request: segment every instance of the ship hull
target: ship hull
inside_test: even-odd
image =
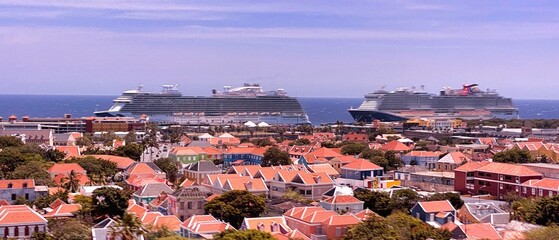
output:
[[[374,120],[378,120],[382,122],[391,122],[402,121],[407,120],[407,118],[397,115],[397,114],[379,111],[362,110],[358,110],[354,109],[353,110],[349,110],[349,112],[355,121],[356,122],[373,122]]]

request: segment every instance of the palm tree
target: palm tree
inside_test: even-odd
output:
[[[74,170],[72,170],[67,178],[64,179],[68,180],[64,183],[63,187],[69,191],[73,193],[77,192],[78,191],[80,186],[79,181],[76,177],[76,174]]]
[[[123,216],[121,217],[118,216],[114,219],[116,223],[115,226],[111,227],[111,236],[113,239],[119,236],[124,240],[131,240],[138,239],[138,236],[146,233],[143,227],[141,222],[135,215],[131,214],[125,212]]]

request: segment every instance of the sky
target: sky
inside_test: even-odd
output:
[[[141,1],[103,1],[0,0],[0,94],[31,94],[118,95],[123,91],[142,85],[146,91],[160,91],[161,84],[178,84],[184,95],[209,95],[212,89],[221,89],[225,86],[238,86],[244,83],[259,83],[267,90],[284,89],[294,97],[359,97],[383,87],[388,90],[400,87],[424,87],[428,92],[436,93],[443,87],[459,88],[466,83],[479,83],[481,89],[496,89],[501,95],[519,99],[556,99],[559,86],[559,1],[350,1]]]

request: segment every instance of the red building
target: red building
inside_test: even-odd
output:
[[[454,189],[462,194],[489,194],[503,199],[506,193],[511,192],[515,192],[520,195],[524,183],[529,180],[534,179],[542,179],[543,175],[525,166],[521,165],[504,163],[490,162],[469,162],[455,169],[455,185]]]

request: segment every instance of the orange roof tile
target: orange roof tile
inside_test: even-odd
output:
[[[178,186],[183,187],[192,186],[196,184],[196,182],[189,179],[186,179]]]
[[[25,187],[23,186],[27,186],[24,188],[35,188],[35,183],[34,179],[16,179],[12,180],[0,180],[0,189],[8,189],[8,187],[11,183],[11,188],[16,189],[20,189]]]
[[[308,165],[307,167],[314,173],[323,172],[330,176],[338,176],[341,174],[333,168],[332,165],[328,164],[314,164],[312,165]]]
[[[466,224],[458,226],[462,229],[462,230],[467,236],[468,239],[480,239],[495,240],[499,240],[503,238],[500,235],[493,226],[489,223],[477,223],[473,224]]]
[[[165,227],[170,230],[174,232],[176,232],[180,231],[181,222],[176,216],[172,215],[168,215],[164,216],[157,216],[154,220],[152,225],[156,228],[154,229],[159,229],[163,227]]]
[[[185,221],[180,225],[187,228],[189,228],[197,222],[198,222],[217,221],[218,220],[211,215],[193,215]]]
[[[481,171],[486,172],[502,174],[516,176],[543,176],[542,174],[522,165],[504,163],[492,162],[488,164],[477,169],[477,171]]]
[[[448,200],[444,200],[442,201],[430,201],[418,202],[419,205],[423,208],[425,212],[430,213],[447,212],[452,211],[456,211],[453,206],[452,206]]]
[[[456,168],[455,171],[467,172],[471,172],[476,170],[477,169],[481,168],[483,166],[483,162],[480,162],[470,161]],[[490,162],[485,162],[485,164],[488,164]]]
[[[404,144],[396,140],[394,140],[384,144],[381,148],[381,150],[386,151],[392,151],[399,152],[406,151],[410,150],[410,148]]]
[[[208,202],[214,199],[219,196],[221,195],[219,194],[213,194],[209,196],[204,200],[207,202]]]
[[[291,231],[291,228],[287,224],[283,216],[279,216],[277,217],[265,217],[249,218],[245,218],[243,222],[243,226],[247,229],[251,229],[258,230],[271,233],[274,232],[278,232],[287,233]],[[277,229],[274,229],[274,225],[278,225]]]
[[[349,214],[345,215],[333,215],[323,221],[322,220],[323,225],[330,226],[350,226],[355,225],[361,222],[361,220],[354,215],[352,214]]]
[[[342,166],[341,168],[344,169],[358,170],[363,171],[382,170],[383,168],[367,160],[361,159],[357,159],[352,162]]]
[[[120,169],[125,169],[127,168],[135,162],[133,159],[126,157],[117,156],[109,155],[84,155],[84,157],[86,156],[90,156],[108,161],[112,162],[117,164],[117,168]]]
[[[85,173],[86,171],[77,163],[57,163],[53,165],[48,169],[48,172],[53,173],[69,173],[72,171],[73,171],[77,173]]]
[[[146,212],[141,216],[140,220],[144,226],[145,225],[153,224],[153,223],[158,216],[164,216],[159,212]]]
[[[1,199],[0,202],[0,206],[8,205],[12,205],[5,199]]]
[[[437,152],[425,151],[412,151],[408,153],[407,152],[406,156],[426,157],[437,157],[441,154]]]
[[[332,204],[351,203],[360,203],[362,204],[364,202],[350,195],[340,195],[338,196],[334,196],[327,198],[329,199],[324,200],[324,202]]]
[[[44,215],[45,218],[56,217],[71,217],[75,216],[74,213],[81,209],[82,206],[79,204],[64,204],[60,205],[52,211]]]
[[[130,175],[134,174],[138,175],[155,174],[156,174],[155,170],[151,168],[148,164],[139,162],[141,163],[139,163],[135,164],[132,168],[127,170],[127,171]]]
[[[21,225],[25,224],[29,225],[34,224],[46,224],[47,220],[39,214],[31,209],[31,208],[25,205],[11,205],[7,206],[0,206],[0,224],[5,225],[9,224],[12,225]]]
[[[553,190],[559,190],[559,179],[545,178],[541,178],[543,179],[535,179],[529,180],[523,183],[522,184],[522,185],[527,186],[529,186],[541,188]]]
[[[80,150],[78,146],[55,146],[54,149],[59,151],[65,154],[65,159],[69,159],[73,157],[77,157],[81,155]]]
[[[356,217],[362,220],[365,220],[373,216],[379,216],[378,214],[367,208],[355,214]]]
[[[67,203],[63,201],[59,198],[56,199],[48,206],[52,209],[58,208],[61,205],[67,204]]]
[[[135,214],[136,216],[140,217],[144,216],[144,215],[148,210],[145,208],[137,204],[131,204],[133,205],[129,205],[126,211],[126,212]]]

